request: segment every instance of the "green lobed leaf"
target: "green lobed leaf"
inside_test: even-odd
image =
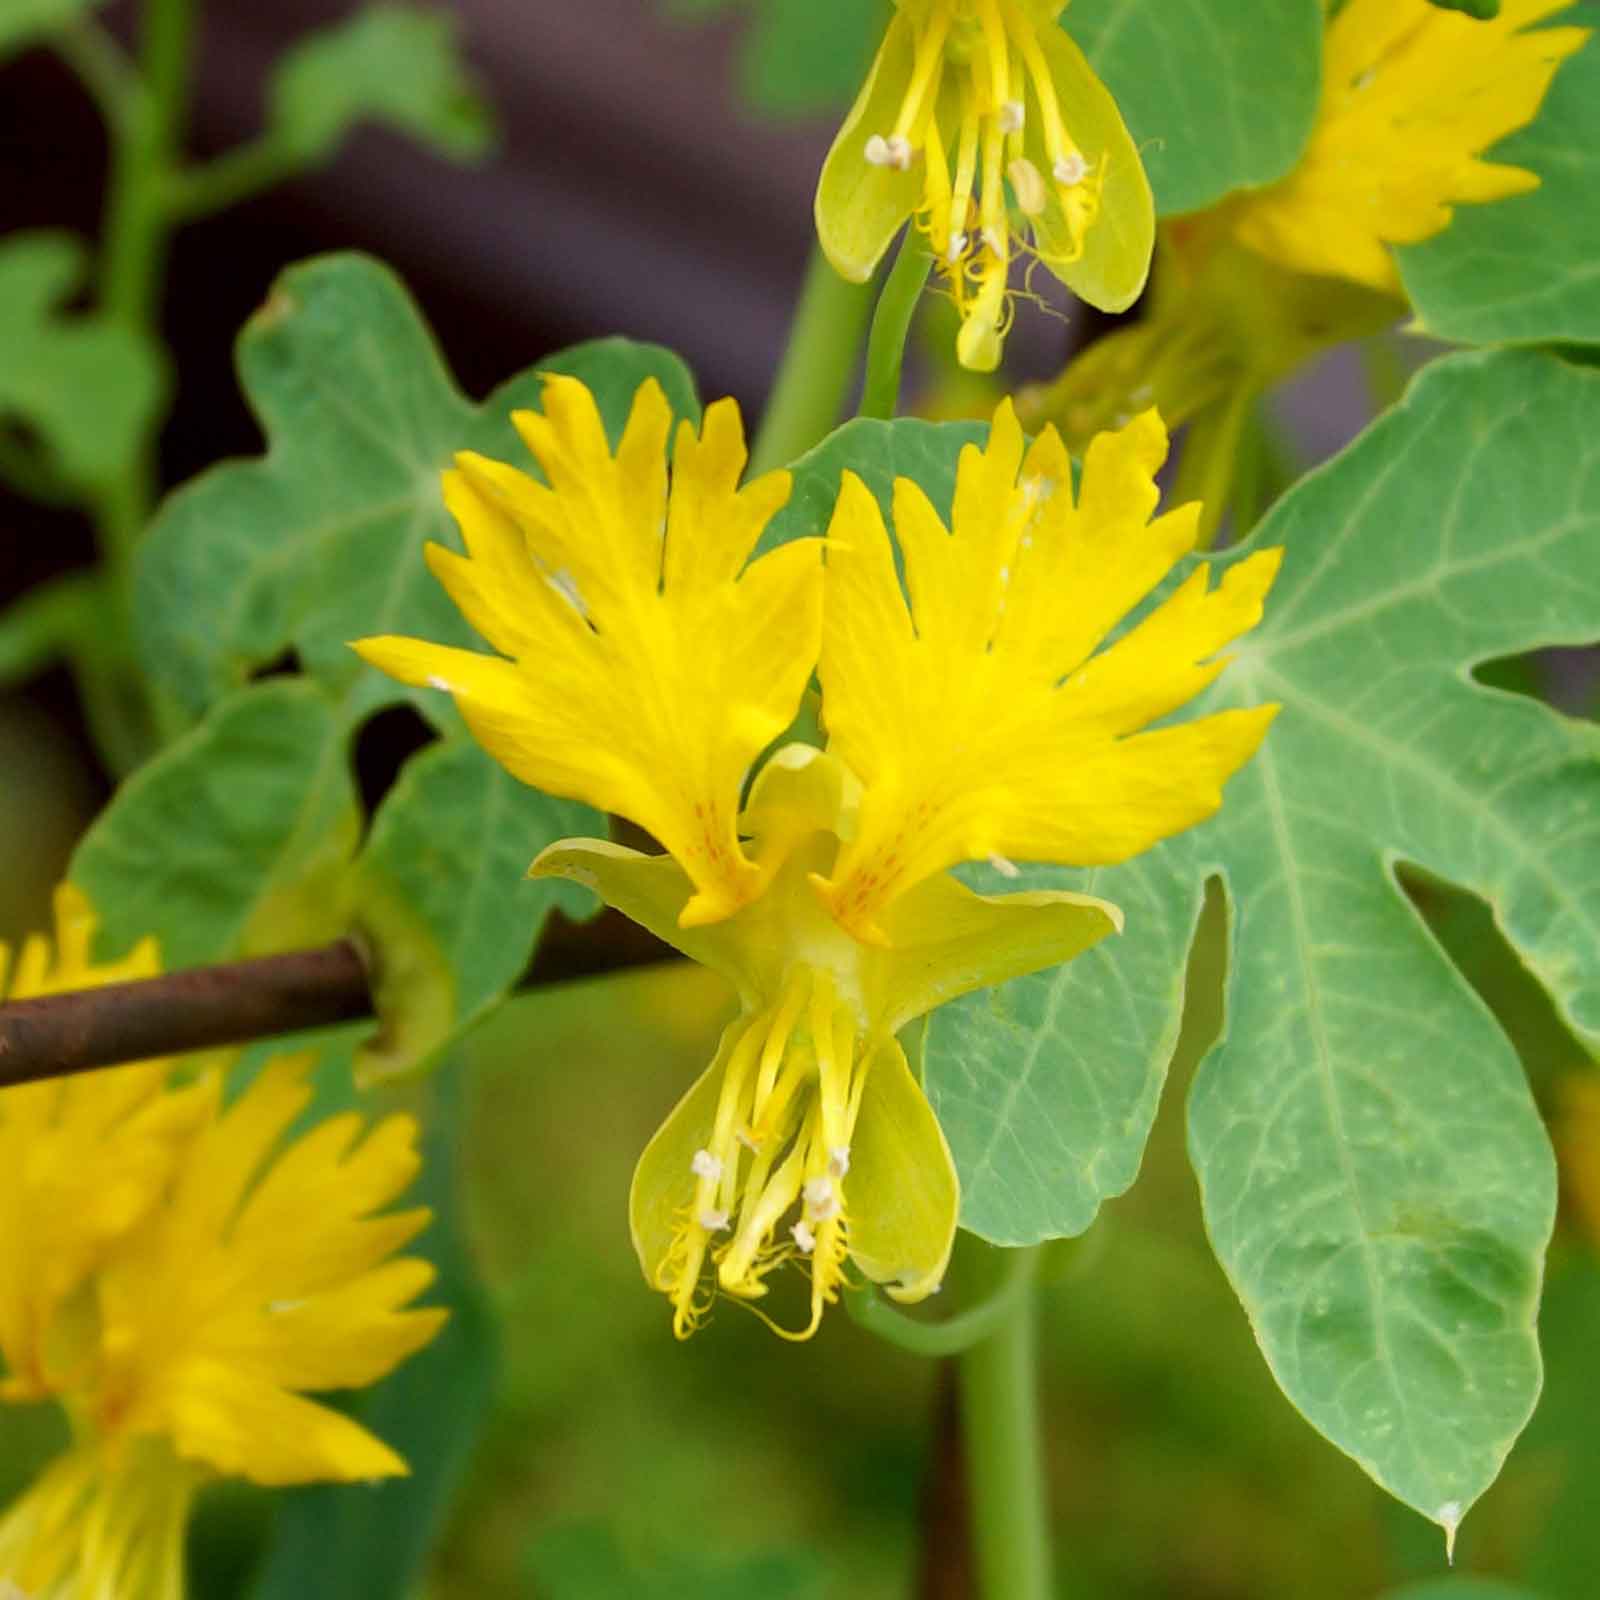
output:
[[[1491,203],[1456,206],[1450,226],[1429,241],[1395,250],[1400,275],[1423,330],[1437,337],[1465,343],[1600,343],[1600,208],[1593,199],[1600,190],[1600,50],[1592,40],[1560,66],[1535,122],[1491,147],[1491,159],[1538,173],[1542,185],[1530,193]],[[1551,21],[1600,29],[1600,2],[1585,0]]]
[[[276,64],[268,89],[268,136],[300,163],[326,159],[353,125],[368,119],[389,125],[460,161],[482,159],[493,143],[493,116],[457,48],[455,16],[441,8],[380,2],[298,41]]]
[[[1232,190],[1268,184],[1290,169],[1310,137],[1320,90],[1323,17],[1319,0],[1075,0],[1061,19],[1115,97],[1145,164],[1160,215],[1180,214],[1211,205]]]
[[[88,265],[84,243],[69,233],[42,230],[15,234],[0,244],[0,325],[5,331],[4,355],[0,360],[0,424],[16,419],[36,431],[61,476],[76,484],[96,484],[115,474],[133,455],[156,420],[166,395],[162,358],[153,342],[93,310],[64,315],[59,308],[81,287]]]
[[[359,806],[348,764],[346,735],[332,702],[316,685],[300,679],[277,678],[242,689],[220,703],[205,720],[125,782],[80,843],[68,872],[102,916],[100,936],[107,950],[125,950],[146,934],[156,934],[168,970],[330,940],[343,931],[340,882],[359,833]]]
[[[1216,694],[1217,704],[1282,699],[1285,708],[1258,758],[1234,781],[1218,823],[1188,840],[1193,860],[1224,872],[1238,919],[1227,1038],[1201,1067],[1190,1103],[1190,1142],[1211,1237],[1279,1383],[1310,1420],[1401,1499],[1448,1528],[1492,1481],[1539,1394],[1540,1365],[1533,1324],[1555,1194],[1550,1149],[1511,1046],[1435,944],[1393,877],[1397,858],[1476,891],[1573,1027],[1600,1035],[1600,730],[1471,682],[1473,663],[1548,643],[1577,643],[1600,635],[1600,459],[1600,377],[1546,356],[1508,352],[1458,357],[1434,366],[1347,452],[1289,493],[1261,527],[1259,541],[1289,551],[1263,627],[1242,648]]]
[[[371,1485],[321,1484],[286,1491],[279,1501],[268,1553],[249,1593],[252,1600],[300,1600],[305,1595],[402,1596],[415,1591],[448,1508],[464,1476],[471,1450],[488,1421],[499,1374],[496,1321],[469,1251],[462,1205],[460,1157],[466,1102],[466,1066],[456,1059],[426,1082],[426,1104],[415,1106],[424,1128],[422,1178],[408,1201],[430,1206],[434,1220],[406,1252],[432,1261],[439,1275],[419,1304],[449,1307],[450,1319],[436,1339],[382,1381],[352,1398],[345,1409],[407,1460],[410,1475]]]
[[[1600,635],[1600,373],[1544,354],[1499,351],[1438,362],[1344,455],[1288,492],[1252,542],[1288,550],[1264,624],[1234,650],[1231,668],[1192,713],[1277,700],[1285,706],[1260,755],[1231,782],[1220,816],[1120,869],[1055,879],[1124,903],[1127,932],[1067,968],[951,1007],[930,1019],[924,1066],[961,1171],[966,1225],[1010,1244],[1080,1227],[1136,1167],[1181,996],[1183,951],[1200,882],[1220,875],[1236,915],[1228,1036],[1200,1069],[1190,1107],[1190,1141],[1212,1239],[1280,1385],[1304,1415],[1404,1502],[1447,1525],[1481,1495],[1528,1416],[1541,1381],[1533,1318],[1555,1197],[1550,1148],[1511,1046],[1433,940],[1393,877],[1399,859],[1475,891],[1573,1028],[1600,1037],[1600,730],[1471,681],[1475,662]],[[953,439],[929,495],[947,504]],[[1084,1120],[1103,1130],[1098,1150],[1080,1136]]]
[[[390,969],[385,975],[384,1036],[367,1048],[365,1070],[406,1070],[458,1036],[496,1005],[525,970],[548,912],[557,907],[576,917],[592,909],[593,897],[562,879],[528,879],[527,866],[545,846],[567,835],[605,836],[605,819],[587,806],[550,797],[514,779],[466,737],[440,743],[410,759],[379,809],[357,865],[354,880],[355,917],[379,940]]]
[[[346,254],[314,259],[287,270],[239,338],[240,380],[268,438],[265,457],[213,467],[168,499],[140,550],[137,580],[137,615],[143,659],[153,680],[196,716],[248,675],[293,648],[303,666],[338,695],[348,724],[384,705],[407,699],[447,732],[460,727],[446,695],[405,688],[359,662],[347,641],[389,631],[464,646],[478,643],[423,561],[427,540],[462,548],[441,501],[438,478],[457,450],[469,448],[533,469],[509,419],[513,408],[538,406],[540,370],[573,373],[589,384],[615,437],[640,382],[655,376],[683,417],[699,418],[692,380],[677,358],[658,348],[612,338],[574,347],[501,386],[479,407],[459,395],[415,306],[391,271],[366,257]]]

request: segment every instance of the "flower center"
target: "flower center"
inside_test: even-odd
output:
[[[750,1017],[730,1053],[709,1143],[694,1154],[686,1180],[694,1189],[670,1248],[656,1271],[657,1285],[673,1299],[678,1337],[691,1333],[709,1305],[710,1279],[724,1292],[749,1302],[767,1294],[766,1275],[788,1261],[802,1264],[811,1278],[811,1317],[805,1329],[784,1336],[804,1339],[816,1330],[826,1305],[836,1303],[848,1252],[846,1189],[851,1143],[865,1081],[865,1052],[857,1015],[840,997],[833,975],[820,968],[799,964],[792,969],[776,1004]]]
[[[1015,0],[934,0],[913,22],[915,44],[912,70],[895,123],[866,142],[866,161],[907,171],[920,152],[925,162],[923,201],[916,218],[964,321],[974,326],[967,340],[975,366],[998,351],[1010,314],[1005,292],[1013,248],[1006,185],[1027,224],[1058,207],[1067,243],[1051,263],[1073,262],[1082,256],[1085,236],[1098,214],[1105,162],[1091,163],[1069,132],[1035,23]],[[953,159],[945,133],[955,133]]]

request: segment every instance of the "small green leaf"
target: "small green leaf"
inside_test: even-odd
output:
[[[1430,240],[1395,251],[1400,273],[1422,329],[1438,338],[1468,343],[1600,343],[1600,208],[1594,200],[1600,189],[1600,51],[1593,39],[1560,66],[1535,122],[1491,147],[1489,159],[1537,173],[1541,187],[1529,193],[1490,203],[1457,205],[1450,226]],[[1600,2],[1587,0],[1551,20],[1556,24],[1600,27]]]
[[[1075,0],[1061,18],[1115,97],[1145,163],[1159,215],[1186,213],[1213,204],[1232,190],[1269,183],[1290,169],[1309,139],[1319,99],[1324,18],[1319,0]]]
[[[379,999],[384,1033],[363,1052],[365,1073],[407,1070],[475,1024],[523,974],[548,911],[557,908],[577,917],[593,909],[593,897],[561,879],[528,879],[527,866],[548,844],[570,835],[605,835],[604,817],[579,803],[553,799],[511,777],[468,738],[440,743],[411,759],[379,809],[355,870],[354,914],[378,948],[377,968],[390,991]]]
[[[408,699],[448,733],[460,729],[447,695],[404,688],[358,661],[347,641],[389,631],[467,647],[479,643],[423,562],[428,539],[461,548],[440,496],[439,475],[458,450],[471,448],[530,469],[534,464],[509,421],[513,408],[538,406],[540,371],[573,373],[588,383],[615,438],[640,382],[656,376],[681,416],[699,419],[692,378],[667,351],[618,339],[596,341],[553,356],[473,406],[456,391],[417,309],[392,272],[362,256],[336,254],[285,271],[238,341],[241,381],[269,441],[262,459],[216,466],[170,497],[140,549],[137,600],[142,655],[151,677],[195,716],[257,669],[294,649],[304,667],[339,695],[348,726],[384,705]]]
[[[86,893],[103,919],[100,936],[108,950],[125,950],[146,934],[156,934],[168,970],[326,941],[343,932],[341,880],[359,833],[359,810],[348,764],[345,732],[329,698],[313,683],[284,677],[245,688],[219,704],[208,718],[124,783],[77,848],[68,877]]]
[[[268,91],[268,135],[300,163],[324,161],[355,124],[367,120],[385,123],[458,160],[482,159],[494,141],[491,113],[457,48],[455,18],[445,10],[407,4],[377,3],[296,43],[276,65]]]
[[[497,1383],[498,1349],[496,1323],[469,1252],[460,1200],[467,1072],[463,1063],[454,1060],[422,1085],[425,1101],[414,1105],[424,1128],[422,1176],[412,1201],[432,1207],[433,1222],[406,1251],[433,1261],[439,1276],[419,1303],[450,1308],[450,1320],[433,1342],[372,1388],[358,1393],[345,1409],[407,1460],[410,1475],[372,1485],[322,1484],[287,1491],[280,1499],[267,1558],[250,1592],[251,1600],[298,1600],[307,1595],[397,1597],[414,1593],[477,1440],[488,1421]]]
[[[106,0],[6,0],[0,10],[0,61],[41,41],[104,4]]]
[[[115,474],[128,462],[154,424],[166,397],[161,354],[152,342],[98,312],[63,314],[59,308],[80,288],[88,266],[85,247],[77,237],[57,231],[15,233],[0,246],[0,327],[5,327],[5,351],[0,363],[0,423],[13,418],[36,430],[60,474],[72,483],[93,485]]]

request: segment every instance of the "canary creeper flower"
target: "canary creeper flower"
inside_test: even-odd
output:
[[[680,1337],[694,1329],[717,1292],[758,1303],[777,1267],[795,1263],[809,1276],[809,1311],[794,1336],[809,1336],[843,1285],[848,1264],[904,1301],[938,1288],[956,1232],[960,1187],[945,1137],[896,1037],[904,1025],[952,997],[1069,959],[1122,926],[1114,905],[1063,891],[976,895],[946,871],[962,861],[1100,863],[1121,860],[1215,811],[1224,781],[1255,751],[1277,707],[1229,711],[1142,732],[1202,691],[1223,667],[1217,652],[1257,622],[1280,552],[1251,555],[1212,588],[1204,564],[1137,624],[1106,642],[1195,542],[1196,506],[1154,517],[1167,435],[1153,412],[1093,444],[1075,497],[1070,460],[1053,429],[1027,447],[1009,402],[996,411],[987,448],[962,452],[949,529],[915,483],[896,482],[893,507],[906,588],[878,505],[862,481],[846,472],[825,540],[804,538],[748,559],[788,486],[763,479],[735,499],[743,440],[731,402],[708,411],[701,439],[680,428],[669,483],[660,456],[668,433],[660,390],[645,384],[613,458],[591,399],[569,378],[547,380],[544,419],[518,418],[551,486],[470,459],[445,483],[469,556],[429,549],[430,563],[505,660],[401,638],[360,641],[361,654],[407,681],[447,687],[491,754],[562,793],[607,803],[655,833],[668,850],[656,856],[598,839],[554,843],[530,870],[575,880],[734,984],[741,1005],[709,1067],[648,1144],[629,1197],[633,1238],[646,1279],[669,1298]],[[745,775],[794,714],[816,667],[828,747],[786,742]],[[571,613],[539,632],[552,598]]]
[[[957,351],[963,365],[982,372],[996,368],[1011,313],[1006,284],[1013,257],[1033,256],[1083,299],[1105,310],[1122,311],[1138,297],[1148,273],[1154,230],[1153,202],[1143,166],[1113,99],[1057,19],[1061,0],[896,0],[897,9],[864,86],[827,156],[816,191],[815,214],[820,244],[834,268],[851,281],[866,282],[901,227],[913,217],[962,316]]]
[[[405,1472],[404,1461],[355,1422],[303,1396],[373,1383],[435,1335],[446,1313],[407,1307],[432,1279],[428,1262],[393,1256],[429,1219],[425,1209],[379,1214],[417,1173],[416,1124],[392,1115],[363,1136],[359,1115],[334,1116],[280,1149],[290,1125],[310,1104],[309,1057],[273,1062],[226,1108],[221,1071],[208,1068],[186,1088],[168,1085],[165,1063],[120,1069],[0,1094],[5,1138],[21,1127],[40,1140],[37,1164],[17,1145],[0,1181],[0,1324],[9,1376],[0,1395],[11,1401],[56,1397],[70,1416],[75,1441],[0,1518],[0,1589],[40,1600],[182,1600],[184,1532],[195,1492],[221,1474],[275,1486],[328,1479],[365,1481]],[[42,940],[26,945],[11,997],[153,973],[155,949],[146,942],[119,968],[92,968],[86,959],[92,915],[76,890],[59,893],[60,952],[53,970]],[[44,1202],[70,1194],[61,1173],[77,1174],[79,1203],[50,1217]],[[53,1121],[26,1104],[44,1088],[58,1093]]]
[[[1234,235],[1251,248],[1295,272],[1342,278],[1391,295],[1402,292],[1390,246],[1419,243],[1448,227],[1454,203],[1489,203],[1538,188],[1539,176],[1525,169],[1481,159],[1487,147],[1533,120],[1561,61],[1584,45],[1589,29],[1533,26],[1570,6],[1572,0],[1503,0],[1497,16],[1480,21],[1420,0],[1348,0],[1327,25],[1322,99],[1311,141],[1296,167],[1281,181],[1240,201],[1233,218]]]

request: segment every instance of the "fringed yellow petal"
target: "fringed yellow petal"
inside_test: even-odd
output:
[[[997,411],[987,450],[967,449],[960,462],[951,534],[917,489],[898,483],[894,504],[911,606],[902,595],[878,507],[865,488],[846,477],[830,530],[821,675],[830,747],[862,781],[859,821],[822,891],[835,918],[857,938],[886,943],[885,908],[912,886],[958,861],[992,857],[1088,864],[1117,861],[1206,816],[1216,807],[1220,784],[1254,749],[1272,712],[1229,713],[1182,729],[1129,738],[1134,729],[1182,704],[1215,676],[1214,652],[1256,621],[1277,557],[1256,557],[1209,597],[1192,581],[1095,665],[1091,654],[1191,545],[1198,507],[1152,519],[1167,435],[1153,411],[1090,445],[1076,506],[1066,452],[1048,428],[1022,461],[1021,433],[1008,401]],[[1173,763],[1165,772],[1152,757],[1160,749]]]
[[[746,566],[765,524],[789,496],[789,475],[776,472],[739,487],[747,455],[737,407],[729,400],[708,407],[699,435],[685,423],[678,430],[669,485],[666,456],[671,407],[653,379],[641,386],[614,456],[591,392],[571,377],[545,379],[543,414],[520,412],[514,420],[548,480],[544,485],[508,466],[466,454],[446,480],[446,498],[462,529],[468,556],[430,548],[429,563],[468,617],[509,661],[393,637],[360,641],[355,648],[371,663],[406,682],[451,691],[474,734],[507,769],[529,784],[623,814],[649,831],[680,861],[697,889],[680,913],[687,925],[727,917],[759,892],[762,876],[741,850],[735,824],[740,786],[754,758],[791,721],[814,664],[820,636],[821,576],[817,541],[794,541]]]
[[[360,1140],[360,1118],[341,1116],[308,1132],[281,1154],[275,1148],[309,1098],[307,1056],[271,1062],[228,1108],[197,1133],[166,1204],[100,1270],[98,1289],[100,1359],[87,1412],[107,1436],[162,1436],[185,1458],[266,1484],[380,1476],[405,1470],[393,1453],[342,1417],[299,1398],[293,1391],[365,1385],[383,1376],[437,1334],[445,1313],[408,1307],[434,1278],[428,1262],[390,1257],[428,1219],[425,1210],[374,1217],[415,1176],[417,1127],[411,1117],[393,1116]]]
[[[921,173],[910,162],[905,167],[867,160],[867,141],[893,127],[911,79],[914,59],[913,31],[904,18],[894,17],[866,81],[824,161],[815,197],[814,212],[819,242],[833,268],[851,282],[867,282],[896,234],[921,204],[924,184]]]
[[[185,1375],[184,1387],[172,1400],[168,1424],[174,1448],[186,1459],[268,1487],[321,1481],[364,1482],[408,1474],[406,1462],[364,1428],[334,1410],[288,1392],[253,1373],[210,1361],[194,1364]]]
[[[1323,95],[1311,142],[1297,166],[1281,181],[1239,202],[1234,212],[1236,235],[1252,248],[1299,272],[1347,278],[1387,293],[1400,286],[1388,245],[1418,243],[1448,226],[1454,203],[1493,201],[1538,186],[1536,174],[1478,159],[1494,142],[1533,120],[1560,62],[1582,46],[1590,30],[1576,27],[1535,28],[1531,26],[1566,8],[1571,0],[1504,0],[1497,17],[1478,21],[1419,0],[1349,0],[1328,26]]]
[[[846,1183],[850,1222],[848,1240],[852,1260],[870,1280],[886,1286],[890,1296],[905,1303],[920,1300],[940,1287],[950,1256],[959,1214],[959,1181],[944,1134],[897,1041],[881,1037],[863,1065],[865,1079]]]
[[[83,1354],[54,1337],[57,1312],[115,1244],[135,1228],[160,1198],[187,1139],[208,1112],[204,1090],[167,1091],[169,1063],[155,1060],[106,1073],[11,1088],[0,1097],[0,1193],[0,1352],[6,1368],[0,1399],[36,1399],[57,1389]],[[160,969],[154,941],[145,940],[120,962],[94,963],[90,953],[96,918],[86,898],[71,885],[61,885],[55,895],[55,943],[37,935],[25,942],[8,997],[18,999],[152,976]],[[0,976],[8,965],[6,949],[0,945]]]

